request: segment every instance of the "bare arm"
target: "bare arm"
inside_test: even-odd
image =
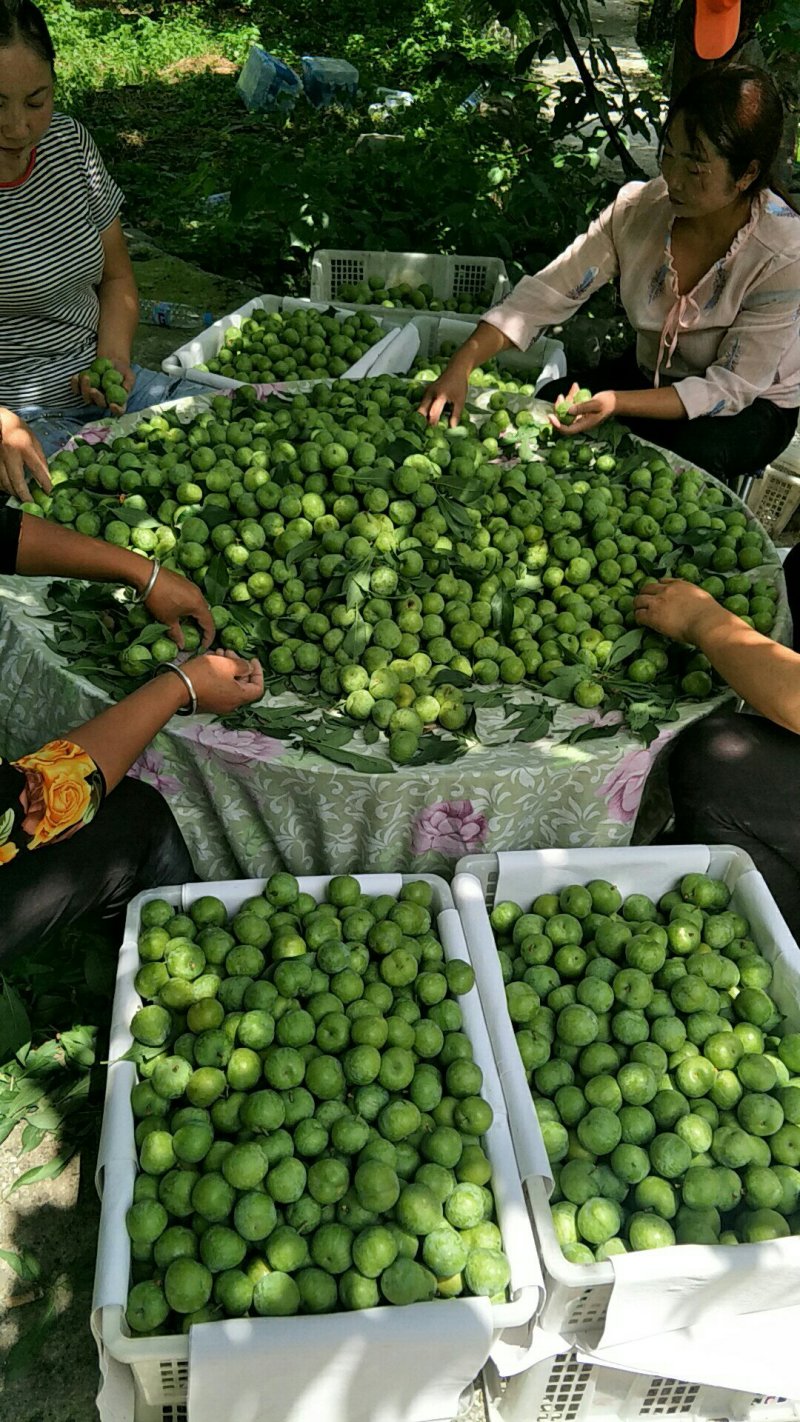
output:
[[[450,422],[451,426],[457,425],[465,402],[470,373],[477,367],[512,344],[508,337],[495,326],[481,321],[474,332],[453,356],[441,376],[427,388],[420,405],[420,412],[426,415],[430,424],[436,424],[441,418],[445,408],[449,404],[452,409]]]
[[[585,433],[601,424],[610,417],[670,420],[687,419],[686,409],[676,391],[672,387],[654,388],[631,391],[602,391],[587,400],[572,403],[579,389],[574,383],[564,399],[571,404],[569,423],[565,423],[554,414],[549,417],[551,423],[560,434],[571,435]]]
[[[118,783],[154,736],[179,709],[187,704],[188,694],[184,683],[177,675],[168,671],[149,682],[118,703],[68,734],[68,739],[83,748],[102,771],[109,791]],[[184,670],[194,686],[200,710],[213,711],[223,715],[260,698],[263,693],[263,674],[257,661],[246,661],[230,651],[199,656],[184,664]]]
[[[691,643],[706,655],[713,666],[738,695],[757,711],[783,727],[800,734],[800,655],[752,629],[738,617],[720,606],[710,595],[694,585],[677,580],[664,580],[660,583],[643,585],[634,603],[637,621],[667,636]]]
[[[23,513],[15,572],[32,576],[41,575],[124,583],[143,593],[153,570],[152,562],[141,555],[98,539],[88,537],[57,524]],[[210,610],[199,588],[181,575],[162,568],[146,602],[147,609],[156,620],[164,623],[179,646],[183,646],[183,636],[179,624],[180,617],[191,617],[197,621],[203,632],[203,646],[210,646],[215,630]]]
[[[138,290],[121,222],[118,217],[101,235],[104,253],[103,275],[98,290],[100,313],[96,355],[111,360],[119,372],[125,389],[130,392],[136,379],[131,366],[132,345],[139,318]],[[86,379],[76,375],[75,382],[86,402],[102,406],[106,403],[104,395]],[[123,406],[111,405],[110,409],[115,413],[122,413]]]
[[[120,219],[118,218],[101,235],[104,252],[103,277],[99,288],[100,314],[97,347],[98,355],[130,364],[132,345],[139,319],[138,290]]]

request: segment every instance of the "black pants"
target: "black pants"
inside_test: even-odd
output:
[[[795,939],[800,941],[800,817],[796,811],[800,794],[800,736],[760,717],[721,712],[696,723],[681,735],[672,752],[668,772],[676,819],[674,837],[677,843],[735,844],[749,853],[768,885]]]
[[[724,481],[730,482],[744,474],[752,474],[776,458],[789,444],[797,429],[798,409],[783,409],[762,397],[738,414],[728,417],[702,416],[692,420],[627,419],[622,422],[640,438],[675,453]],[[632,347],[621,356],[601,363],[595,368],[571,372],[562,380],[549,383],[538,392],[538,398],[553,401],[574,383],[593,391],[613,389],[628,390],[651,388],[651,381],[638,368]]]
[[[191,858],[168,804],[155,789],[142,782],[126,777],[104,802],[93,823],[62,844],[32,852],[22,851],[0,870],[0,958],[46,943],[53,933],[90,915],[118,928],[129,900],[145,888],[193,881],[195,876]]]
[[[760,717],[720,712],[695,724],[680,736],[672,752],[668,772],[676,819],[673,839],[679,843],[733,843],[747,851],[763,874],[795,938],[800,941],[800,818],[796,809],[800,798],[800,736]],[[789,553],[784,566],[794,626],[794,650],[800,652],[800,544]]]

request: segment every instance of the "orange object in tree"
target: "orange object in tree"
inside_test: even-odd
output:
[[[720,59],[730,51],[735,43],[739,31],[741,16],[741,0],[696,0],[694,36],[694,47],[699,58],[706,60]]]

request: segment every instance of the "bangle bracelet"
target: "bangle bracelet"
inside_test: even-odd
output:
[[[144,603],[150,595],[154,587],[160,571],[161,565],[157,558],[152,560],[152,569],[146,585],[142,592],[131,596],[130,603],[134,605]]]
[[[198,706],[196,691],[189,677],[183,669],[175,661],[170,661],[161,664],[156,674],[166,671],[171,671],[177,675],[183,683],[189,695],[189,705],[179,708],[176,714],[190,716],[197,714]]]

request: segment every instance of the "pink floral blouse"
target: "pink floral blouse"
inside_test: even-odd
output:
[[[751,214],[727,251],[686,295],[679,294],[671,253],[672,212],[663,178],[623,186],[616,198],[560,256],[537,274],[522,279],[509,297],[481,319],[498,327],[519,348],[525,349],[544,327],[564,323],[599,287],[616,278],[627,317],[637,334],[636,354],[640,369],[655,383],[672,383],[690,417],[735,415],[761,396],[789,409],[800,405],[800,217],[769,189],[753,200]]]

